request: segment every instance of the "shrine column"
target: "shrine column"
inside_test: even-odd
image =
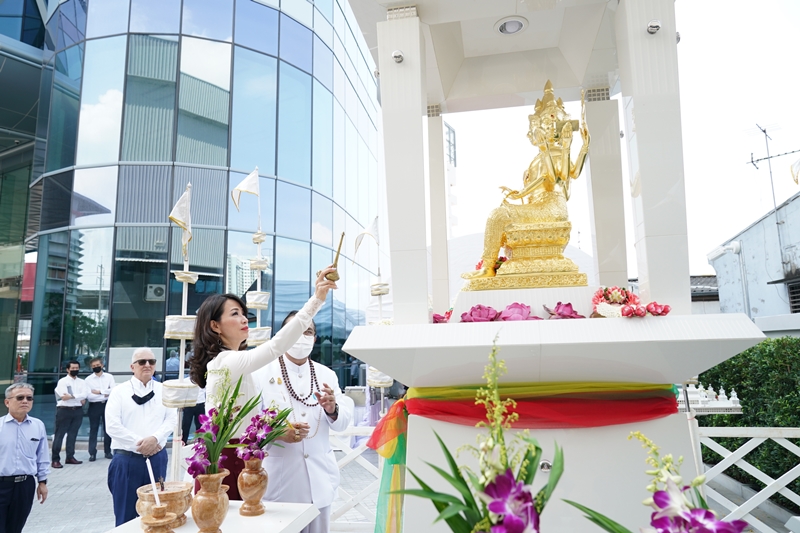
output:
[[[622,167],[619,133],[618,101],[605,100],[586,102],[586,119],[591,135],[587,179],[590,201],[590,216],[592,231],[593,254],[598,285],[626,287],[628,283],[627,260],[623,194]]]
[[[425,143],[423,133],[427,102],[425,76],[425,50],[419,19],[414,8],[407,8],[399,13],[389,12],[389,20],[377,23],[378,55],[385,162],[388,226],[390,237],[390,254],[394,316],[394,324],[416,324],[429,322],[428,293],[424,159]]]
[[[615,18],[619,64],[630,166],[630,189],[632,200],[640,293],[645,302],[654,301],[671,305],[675,314],[690,314],[691,310],[685,191],[683,162],[674,0],[621,0]],[[660,27],[654,34],[647,31],[651,21],[659,21]]]
[[[448,259],[448,224],[447,213],[448,191],[445,168],[445,156],[443,143],[444,135],[443,123],[439,105],[429,105],[427,109],[429,182],[430,208],[431,257],[432,285],[431,289],[433,309],[436,313],[444,314],[450,307]]]

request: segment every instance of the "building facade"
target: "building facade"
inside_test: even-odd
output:
[[[769,337],[778,337],[786,335],[800,336],[800,223],[800,194],[796,194],[708,254],[708,260],[715,270],[719,281],[719,295],[721,312],[746,313]]]
[[[24,337],[18,332],[30,330],[28,352],[2,359],[2,379],[26,379],[37,387],[39,414],[54,407],[52,391],[65,361],[76,358],[86,372],[90,358],[102,355],[110,372],[127,380],[131,351],[144,345],[153,349],[163,366],[167,354],[179,344],[163,339],[165,314],[180,314],[182,287],[169,272],[182,269],[180,230],[167,219],[173,205],[191,181],[193,238],[189,246],[190,270],[201,273],[198,283],[189,286],[189,313],[193,314],[208,295],[230,291],[242,296],[257,282],[249,268],[260,203],[262,231],[269,235],[262,247],[271,267],[262,272],[262,288],[273,293],[269,310],[262,312],[262,324],[277,330],[289,310],[300,308],[312,292],[314,272],[330,263],[342,232],[347,235],[339,264],[342,281],[317,318],[318,345],[313,356],[338,371],[341,386],[358,384],[359,364],[340,350],[351,328],[364,322],[371,276],[378,270],[377,250],[367,242],[353,258],[354,237],[378,214],[378,103],[374,64],[345,0],[149,0],[49,0],[40,48],[15,37],[28,67],[38,70],[35,92],[39,99],[24,150],[12,154],[19,161],[8,179],[2,150],[3,187],[0,201],[18,207],[8,244],[17,247],[2,276],[14,286],[7,307],[13,310],[13,335],[1,334],[12,355]],[[231,201],[230,191],[257,166],[260,174],[260,197],[243,195],[238,212]],[[20,18],[24,20],[33,2],[26,2]]]

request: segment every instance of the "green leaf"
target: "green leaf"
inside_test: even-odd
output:
[[[705,499],[703,498],[702,494],[698,488],[699,487],[694,487],[693,489],[699,503],[699,507],[706,510],[710,509]]]
[[[437,472],[457,490],[464,497],[466,513],[465,514],[468,520],[474,524],[475,523],[480,520],[480,513],[472,493],[463,478],[457,479],[450,475],[440,468],[430,463],[425,463]]]
[[[523,460],[522,465],[525,466],[525,475],[524,479],[519,477],[522,473],[522,468],[520,468],[517,481],[523,481],[525,485],[532,485],[540,462],[541,460],[542,450],[535,439],[529,438],[524,439],[530,445]]]
[[[472,533],[472,526],[462,517],[458,515],[455,515],[445,519],[445,521],[448,525],[453,533]],[[430,486],[423,482],[411,469],[407,469],[407,470],[417,482],[423,490],[433,492]],[[431,500],[437,511],[442,512],[447,506],[447,504],[435,500]]]
[[[434,523],[457,515],[462,512],[465,512],[470,510],[469,508],[463,505],[459,504],[451,504],[444,509],[437,517],[434,521]]]
[[[575,502],[564,499],[563,501],[577,508],[586,514],[586,518],[606,531],[610,533],[632,533],[631,531],[620,524],[595,511]]]
[[[388,493],[393,494],[400,494],[414,496],[444,503],[458,504],[463,505],[462,501],[451,495],[430,490],[420,489],[401,489],[403,490],[391,491]]]
[[[452,473],[452,477],[448,477],[442,470],[429,463],[428,464],[438,472],[454,486],[462,495],[467,506],[475,510],[478,516],[474,517],[476,522],[480,519],[478,511],[478,506],[457,464],[449,450],[439,435],[434,430],[434,433],[441,447]]]
[[[544,500],[542,505],[544,506],[552,495],[563,473],[564,467],[563,448],[559,448],[559,446],[555,443],[555,455],[549,475],[548,483],[544,489]]]

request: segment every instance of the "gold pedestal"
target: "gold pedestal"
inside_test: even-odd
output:
[[[573,261],[563,256],[563,251],[569,241],[572,224],[568,221],[555,222],[515,223],[505,229],[506,249],[511,251],[509,259],[498,269],[494,277],[470,279],[463,290],[475,291],[479,290],[587,286],[588,282],[587,275],[579,272],[578,267]]]

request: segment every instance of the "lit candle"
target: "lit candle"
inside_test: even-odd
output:
[[[149,458],[147,458],[146,463],[151,482],[152,488],[154,494],[156,506],[161,505],[160,500],[158,495],[158,491],[153,472]]]

